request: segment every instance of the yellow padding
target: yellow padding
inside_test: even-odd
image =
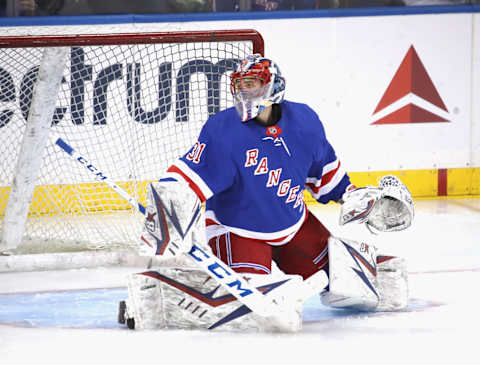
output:
[[[3,217],[6,206],[7,203],[10,190],[10,187],[0,187],[0,216],[2,216]]]
[[[419,197],[437,195],[438,177],[438,170],[416,170],[394,171],[357,172],[349,173],[352,183],[359,187],[368,185],[377,186],[381,178],[386,175],[393,175],[399,178],[408,188],[414,197]]]
[[[368,185],[377,186],[381,177],[389,174],[397,176],[408,188],[414,198],[421,198],[434,197],[438,196],[438,169],[427,169],[425,170],[380,171],[364,172],[353,172],[349,173],[352,183],[359,187]],[[469,195],[476,196],[480,195],[480,168],[455,168],[453,169],[447,169],[447,192],[448,196],[462,196]],[[305,197],[307,203],[315,203],[315,201],[307,191]]]
[[[447,195],[480,195],[480,168],[458,168],[456,169],[448,169],[447,174]]]
[[[377,186],[381,178],[386,175],[392,175],[396,176],[407,186],[414,197],[430,196],[437,195],[437,185],[438,175],[437,170],[407,170],[403,171],[383,171],[361,172],[353,172],[349,173],[352,183],[358,187],[367,186]],[[307,203],[312,203],[316,202],[307,191],[305,197]]]
[[[46,215],[69,214],[83,214],[90,212],[122,210],[133,209],[121,196],[103,183],[84,183],[75,185],[50,185],[36,186],[28,215]],[[146,187],[148,181],[143,182],[116,182],[120,187],[138,200],[140,203],[145,204],[146,198]],[[0,190],[0,216],[4,215],[10,189],[9,187],[2,187]]]
[[[102,183],[83,183],[75,185],[45,185],[36,187],[29,214],[32,215],[83,214],[89,212],[123,210],[132,209],[127,202],[110,188]],[[381,171],[365,172],[353,172],[349,173],[353,184],[357,186],[377,186],[381,177],[390,174],[398,176],[409,189],[415,198],[421,198],[434,197],[438,195],[438,170],[434,169],[426,170]],[[480,168],[456,168],[447,170],[447,196],[480,195]],[[119,186],[137,199],[140,203],[145,204],[146,185],[151,181],[143,182],[116,182]],[[4,215],[10,189],[9,187],[0,187],[0,216]],[[316,203],[309,193],[305,191],[305,199],[308,204]]]

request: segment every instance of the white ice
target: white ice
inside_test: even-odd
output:
[[[366,364],[374,363],[411,365],[416,364],[478,364],[480,342],[478,336],[480,321],[479,309],[480,267],[480,199],[416,200],[416,214],[413,226],[406,231],[373,236],[363,226],[339,227],[337,223],[339,207],[335,205],[313,207],[314,212],[333,233],[341,237],[359,239],[375,244],[383,253],[404,256],[409,264],[411,301],[407,311],[396,313],[346,315],[323,307],[313,299],[308,302],[307,313],[302,331],[296,334],[261,334],[171,330],[142,332],[115,328],[96,329],[92,328],[28,327],[0,324],[0,364],[84,364],[201,364],[214,363],[237,364]],[[135,272],[135,268],[101,268],[50,272],[0,273],[0,294],[5,294],[70,289],[123,287],[126,273]]]

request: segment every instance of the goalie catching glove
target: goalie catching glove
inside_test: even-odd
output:
[[[359,188],[345,193],[342,198],[343,201],[340,218],[340,225],[352,222],[365,223],[368,229],[372,231],[372,228],[378,231],[384,232],[404,230],[410,226],[414,216],[414,210],[412,197],[406,186],[396,177],[391,175],[387,175],[382,178],[378,187],[369,187]]]

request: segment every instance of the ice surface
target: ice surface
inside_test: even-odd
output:
[[[408,260],[410,276],[410,303],[405,311],[394,313],[356,313],[330,309],[322,306],[316,296],[305,302],[303,330],[296,334],[264,334],[169,330],[165,331],[130,331],[116,323],[117,301],[126,294],[124,275],[144,268],[102,268],[50,272],[6,273],[0,274],[0,364],[155,364],[200,364],[224,362],[230,364],[343,364],[352,363],[359,364],[376,362],[391,364],[478,364],[478,352],[480,260],[480,199],[417,200],[414,225],[407,231],[373,236],[362,226],[337,226],[339,207],[334,205],[312,207],[314,212],[337,236],[362,240],[376,244],[383,253],[401,255]]]

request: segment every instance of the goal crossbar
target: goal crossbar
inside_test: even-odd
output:
[[[249,29],[242,29],[238,30],[191,31],[146,33],[94,34],[72,35],[60,35],[26,36],[12,36],[0,37],[0,48],[20,47],[51,47],[74,46],[82,46],[86,45],[90,46],[110,44],[109,45],[163,43],[184,43],[207,42],[220,42],[251,41],[256,54],[257,53],[264,54],[264,41],[262,36],[257,31]]]

